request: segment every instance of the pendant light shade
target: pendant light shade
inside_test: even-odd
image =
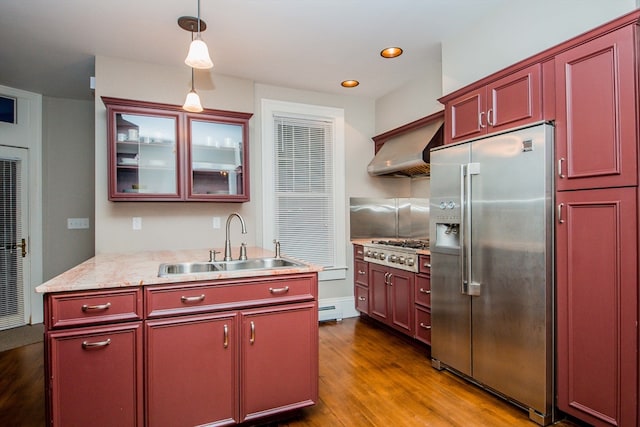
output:
[[[191,88],[190,92],[186,96],[185,102],[182,108],[186,111],[193,112],[202,112],[203,108],[198,94],[196,93],[194,85],[194,72],[192,67],[191,70]]]
[[[190,112],[202,112],[203,110],[199,97],[195,90],[192,90],[187,94],[185,102],[183,106],[183,109]]]
[[[185,64],[193,68],[202,69],[209,69],[213,67],[213,63],[210,57],[207,45],[201,38],[199,32],[195,39],[191,42],[188,54],[185,60]]]
[[[198,0],[197,7],[197,19],[195,20],[183,17],[183,24],[179,18],[179,25],[184,28],[192,32],[192,40],[188,54],[185,60],[185,64],[193,68],[204,69],[209,69],[213,67],[213,63],[210,57],[207,45],[201,38],[201,31],[205,30],[206,26],[200,18],[200,0]],[[197,31],[195,38],[193,38],[193,33]],[[197,29],[195,28],[194,23],[197,23]]]

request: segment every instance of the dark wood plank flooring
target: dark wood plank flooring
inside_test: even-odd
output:
[[[524,411],[447,372],[439,372],[431,367],[427,347],[416,345],[373,322],[351,317],[341,322],[327,322],[320,325],[320,399],[316,406],[304,409],[285,421],[273,424],[285,427],[320,426],[324,427],[357,426],[447,426],[518,426],[535,427]],[[44,425],[43,344],[38,343],[0,353],[0,426],[39,427]],[[561,421],[556,426],[568,427],[578,425],[569,421]]]

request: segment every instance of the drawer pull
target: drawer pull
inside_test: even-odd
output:
[[[255,324],[252,320],[250,323],[250,344],[252,344],[253,345],[255,341]]]
[[[223,329],[223,346],[224,348],[228,348],[229,341],[228,326],[227,324],[224,324]]]
[[[358,270],[358,274],[363,275],[367,274],[366,273],[366,271]]]
[[[180,300],[184,303],[203,302],[205,298],[205,294],[201,294],[200,296],[196,296],[190,297],[182,296]]]
[[[420,327],[424,328],[425,329],[431,329],[431,325],[427,325],[422,322],[420,322]]]
[[[425,263],[424,262],[423,267],[430,268],[431,268],[431,264],[429,263]]]
[[[430,294],[431,292],[432,291],[422,288],[421,288],[418,290],[422,293],[426,294]]]
[[[91,311],[95,311],[106,310],[110,308],[111,304],[109,301],[108,303],[99,305],[95,305],[91,306],[85,304],[81,307],[83,312]]]
[[[358,298],[359,301],[366,301],[366,297],[360,296]]]
[[[273,294],[278,294],[287,293],[289,290],[289,286],[286,286],[282,288],[269,288],[270,293]]]
[[[358,250],[357,253],[359,255],[364,255],[364,252],[362,250]]]
[[[87,341],[83,341],[82,344],[82,348],[85,349],[99,348],[108,346],[111,342],[111,339],[106,339],[108,340],[98,342],[94,342],[92,343]]]

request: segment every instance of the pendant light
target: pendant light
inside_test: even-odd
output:
[[[188,54],[185,60],[185,64],[193,68],[204,69],[209,69],[213,67],[213,63],[210,57],[207,45],[201,38],[201,32],[206,29],[206,25],[200,18],[200,0],[198,0],[197,25],[197,31],[194,27],[193,22],[193,18],[189,17],[183,17],[178,20],[180,26],[192,32],[198,31],[195,37],[191,42]],[[180,21],[187,18],[191,18],[192,19],[187,21],[188,28],[185,28]]]
[[[194,86],[194,70],[195,69],[191,68],[191,91],[187,95],[184,104],[182,108],[187,111],[192,112],[202,112],[203,110],[199,96],[196,92]]]

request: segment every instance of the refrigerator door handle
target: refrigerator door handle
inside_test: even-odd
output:
[[[466,226],[465,222],[466,218],[466,206],[467,202],[466,195],[466,173],[467,165],[462,164],[460,167],[460,204],[461,202],[459,232],[461,252],[460,260],[461,294],[467,294],[468,282],[466,263],[467,256],[465,240],[466,232]]]
[[[464,247],[464,251],[466,274],[465,273],[466,280],[463,281],[463,293],[472,296],[480,296],[481,284],[473,280],[472,275],[472,207],[471,200],[472,196],[471,187],[471,176],[480,174],[480,163],[469,163],[466,167],[465,185],[466,189],[464,203],[466,206],[462,209],[467,211],[464,216],[466,234],[463,234],[465,240]]]

